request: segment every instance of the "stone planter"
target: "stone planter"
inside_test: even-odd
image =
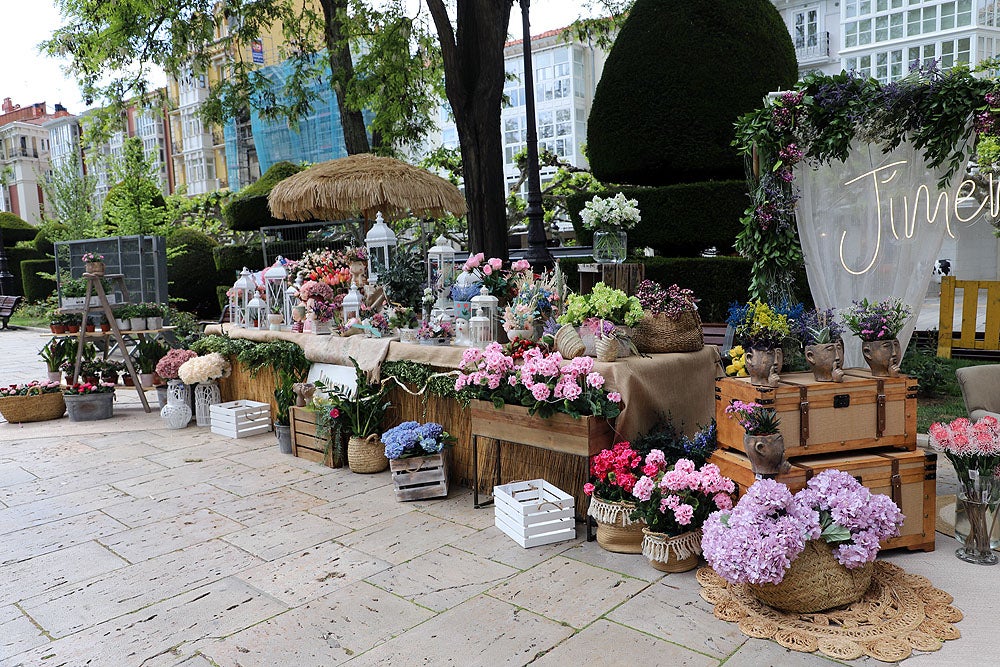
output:
[[[785,451],[785,444],[781,433],[766,435],[758,435],[744,434],[744,449],[750,461],[753,473],[759,478],[772,478],[779,474],[787,472],[792,468],[786,458]]]
[[[290,426],[275,423],[274,426],[279,452],[283,454],[293,454]]]
[[[163,320],[162,316],[152,316],[146,318],[146,326],[151,330],[161,329],[163,326]]]
[[[69,395],[63,396],[70,421],[77,422],[110,419],[113,415],[114,392],[80,395]]]
[[[746,351],[745,360],[745,366],[749,376],[751,384],[755,386],[777,387],[780,378],[779,374],[783,363],[783,352],[781,348],[751,348]]]
[[[898,339],[894,338],[889,340],[862,341],[862,353],[871,370],[872,377],[898,377],[900,373],[900,365],[902,357],[901,345]]]
[[[133,331],[139,331],[146,330],[147,325],[145,317],[130,317],[129,320],[129,329]]]

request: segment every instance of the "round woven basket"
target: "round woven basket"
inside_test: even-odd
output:
[[[861,599],[871,585],[874,563],[868,563],[859,568],[849,569],[837,562],[829,545],[824,540],[811,540],[806,543],[804,551],[794,560],[780,584],[747,584],[748,590],[764,604],[782,610],[797,613],[812,613],[854,603]]]
[[[595,349],[597,361],[606,363],[616,361],[619,355],[619,343],[616,339],[610,338],[599,338],[595,340]]]
[[[674,318],[670,318],[663,314],[652,314],[647,311],[643,319],[636,325],[633,336],[633,342],[640,352],[653,353],[693,352],[701,350],[704,345],[704,340],[701,320],[697,311],[686,311]]]
[[[65,414],[66,406],[62,393],[49,393],[32,396],[13,396],[0,398],[0,413],[9,423],[21,423],[51,420],[60,418]]]
[[[685,572],[693,569],[697,566],[701,548],[702,529],[673,536],[655,532],[643,528],[642,552],[654,568],[660,571],[671,573]]]
[[[627,501],[610,502],[592,495],[588,515],[596,520],[597,525],[596,538],[599,545],[607,551],[616,553],[637,554],[642,553],[643,529],[646,525],[643,521],[632,522],[628,517],[635,508],[635,504]]]
[[[364,438],[353,436],[349,438],[347,450],[349,469],[355,473],[368,474],[382,472],[388,468],[389,462],[384,452],[384,446],[376,433]]]
[[[555,336],[555,343],[557,351],[566,359],[571,359],[582,356],[586,353],[586,346],[576,328],[572,326],[567,325],[559,328]]]

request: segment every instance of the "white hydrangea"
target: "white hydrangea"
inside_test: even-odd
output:
[[[185,383],[191,385],[219,379],[228,376],[230,372],[230,364],[220,353],[211,353],[207,355],[195,357],[183,363],[178,370],[178,378]]]
[[[613,197],[609,198],[603,198],[596,196],[586,204],[580,215],[585,228],[597,231],[629,230],[641,220],[637,199],[628,199],[620,192]]]

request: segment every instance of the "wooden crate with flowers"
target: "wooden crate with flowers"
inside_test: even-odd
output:
[[[431,422],[422,424],[412,420],[400,424],[382,434],[382,441],[385,446],[385,453],[389,461],[396,497],[400,502],[431,498],[445,497],[448,493],[447,463],[445,459],[445,447],[452,438],[439,424]]]

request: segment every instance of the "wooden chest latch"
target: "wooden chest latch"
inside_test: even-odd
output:
[[[799,408],[800,414],[799,425],[800,423],[800,446],[804,447],[808,447],[809,431],[809,411],[808,390],[805,386],[799,388],[800,398]]]
[[[876,408],[876,439],[883,437],[886,425],[886,402],[885,383],[883,379],[877,379],[877,385]]]
[[[902,486],[901,477],[899,471],[899,461],[892,458],[891,463],[890,490],[891,488],[890,496],[892,500],[898,507],[902,508]]]

